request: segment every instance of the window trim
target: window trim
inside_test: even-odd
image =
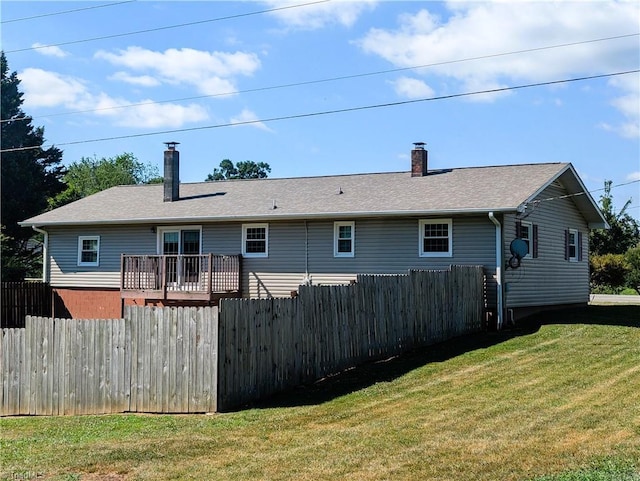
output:
[[[334,257],[339,258],[350,258],[355,257],[355,221],[335,221],[334,224]],[[349,252],[339,252],[339,240],[346,240],[346,238],[342,239],[340,237],[340,228],[345,226],[351,227],[351,234],[348,239],[351,243],[351,248]]]
[[[419,248],[418,252],[420,257],[440,258],[449,257],[453,257],[453,233],[452,218],[446,218],[444,219],[420,219],[419,221],[418,238]],[[431,224],[446,224],[448,227],[448,250],[445,252],[424,252],[424,227]]]
[[[162,255],[163,249],[164,237],[164,233],[169,232],[179,232],[179,241],[178,239],[179,247],[178,246],[179,252],[182,251],[182,231],[188,230],[199,231],[199,255],[202,255],[203,251],[203,247],[202,245],[203,241],[202,226],[200,225],[181,225],[177,226],[158,226],[156,230],[157,232],[157,244],[156,251],[158,255]]]
[[[84,235],[82,236],[78,236],[77,255],[77,265],[83,267],[95,267],[99,266],[100,258],[100,235]],[[82,261],[82,256],[83,252],[94,252],[92,251],[83,251],[83,240],[93,240],[97,241],[96,250],[96,262],[90,262]]]
[[[567,234],[567,240],[566,244],[567,250],[567,260],[570,262],[579,262],[580,258],[580,237],[578,229],[570,228],[566,230]],[[571,256],[571,249],[572,245],[574,248],[574,256]],[[574,244],[571,243],[571,237],[572,233],[574,236]]]
[[[519,235],[518,237],[522,239],[527,244],[528,250],[525,257],[533,258],[533,246],[534,242],[533,235],[533,223],[528,221],[519,221],[520,226],[519,227]],[[527,232],[527,239],[523,235],[523,231],[524,233],[523,227],[525,227]]]
[[[252,258],[268,258],[269,242],[269,223],[252,223],[250,224],[242,224],[242,249],[241,249],[243,257]],[[246,246],[247,244],[247,230],[252,228],[263,228],[265,231],[265,252],[247,252]]]

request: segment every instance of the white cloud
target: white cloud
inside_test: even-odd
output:
[[[378,2],[377,0],[364,0],[355,2],[346,0],[306,5],[298,7],[293,6],[301,4],[296,0],[268,0],[263,2],[270,8],[281,8],[281,9],[270,13],[287,26],[295,29],[310,30],[319,29],[330,25],[337,24],[347,27],[352,26],[363,12],[367,10],[373,9]],[[283,7],[292,7],[283,9]]]
[[[113,119],[115,125],[123,127],[148,128],[178,128],[186,124],[202,121],[209,118],[205,109],[197,104],[182,105],[169,103],[154,103],[150,100],[143,100],[133,105],[128,101],[112,98],[102,94],[96,102],[96,115]]]
[[[398,27],[394,29],[372,29],[357,43],[364,52],[380,56],[397,67],[429,66],[415,71],[418,75],[443,77],[446,82],[438,82],[450,92],[483,90],[525,82],[537,82],[586,75],[600,74],[637,68],[637,36],[598,42],[586,41],[636,32],[640,17],[640,4],[636,2],[450,2],[446,3],[446,17],[437,16],[428,5],[412,14],[404,14],[398,17]],[[637,76],[631,75],[632,80],[613,81],[609,84],[622,90],[622,95],[614,101],[614,105],[625,117],[625,123],[615,128],[625,136],[638,136],[638,108],[637,91],[626,84],[633,82],[638,85]],[[523,51],[573,42],[577,44],[560,48]],[[509,52],[521,52],[510,55],[497,55]],[[485,101],[492,96],[484,96]]]
[[[27,108],[58,107],[70,110],[87,110],[86,114],[111,119],[114,125],[126,127],[145,128],[178,128],[184,125],[205,120],[209,118],[207,111],[202,107],[195,104],[183,105],[167,103],[155,103],[151,100],[147,99],[135,102],[114,98],[104,93],[95,94],[90,92],[86,84],[80,79],[62,75],[58,73],[37,69],[27,68],[18,75],[21,80],[21,85],[24,95],[24,103]]]
[[[629,74],[613,78],[609,82],[609,84],[621,90],[623,94],[612,101],[612,105],[623,115],[624,121],[613,129],[622,136],[628,138],[640,138],[640,75],[636,74]]]
[[[626,176],[626,180],[629,181],[640,181],[640,171],[636,171],[631,173]]]
[[[160,85],[160,81],[154,77],[145,75],[141,76],[134,76],[129,74],[125,72],[117,72],[108,78],[112,80],[120,81],[134,85],[146,87],[152,87]]]
[[[88,102],[90,103],[90,97],[86,85],[79,79],[40,69],[34,68],[27,68],[18,74],[21,81],[20,85],[24,94],[24,103],[26,107],[31,108],[64,106],[68,108],[85,108]]]
[[[46,46],[40,43],[34,43],[31,47],[36,50],[36,52],[40,53],[47,56],[51,56],[61,58],[65,57],[69,55],[69,53],[56,46]]]
[[[394,87],[395,90],[398,95],[411,99],[424,98],[428,98],[434,96],[434,90],[422,80],[406,77],[402,77],[390,82]]]
[[[150,50],[139,47],[131,47],[114,53],[101,50],[96,53],[94,57],[106,60],[115,65],[127,67],[132,71],[145,73],[163,83],[174,85],[186,84],[194,86],[204,95],[229,94],[237,90],[235,86],[235,77],[240,76],[250,76],[260,68],[260,61],[256,54],[252,53],[238,52],[231,53],[223,52],[209,52],[187,48],[181,49],[169,49],[163,52]]]
[[[243,109],[241,113],[236,116],[231,118],[230,121],[231,124],[240,124],[236,126],[242,126],[246,125],[255,127],[269,132],[273,132],[273,130],[263,123],[258,121],[259,119],[255,113],[247,109]]]

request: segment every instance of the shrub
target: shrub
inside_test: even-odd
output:
[[[601,290],[609,287],[612,291],[616,293],[624,287],[627,279],[626,278],[630,268],[625,259],[625,255],[619,254],[592,255],[590,259],[591,282],[592,290]]]
[[[628,250],[625,255],[625,260],[628,266],[628,271],[626,275],[626,286],[634,289],[640,295],[640,245],[635,247]]]

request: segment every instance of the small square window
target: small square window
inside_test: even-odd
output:
[[[452,219],[439,219],[437,220],[419,220],[419,253],[420,257],[452,257]]]
[[[268,224],[246,224],[242,226],[243,232],[243,237],[242,254],[247,257],[268,257]]]
[[[334,222],[334,257],[354,257],[355,252],[354,248],[355,224],[354,222]]]
[[[99,266],[99,260],[100,236],[78,236],[78,253],[77,266]]]

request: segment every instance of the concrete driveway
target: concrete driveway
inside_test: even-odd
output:
[[[629,305],[640,305],[640,295],[617,295],[595,294],[590,294],[590,304],[606,304]]]

